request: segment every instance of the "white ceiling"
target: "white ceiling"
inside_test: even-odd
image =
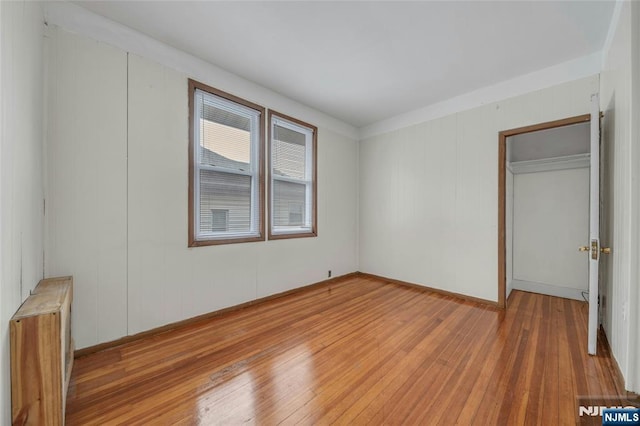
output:
[[[355,126],[360,127],[518,76],[600,51],[604,45],[615,3],[611,1],[567,1],[375,2],[361,1],[349,2],[309,1],[291,2],[80,1],[75,3],[100,15],[120,23]]]
[[[585,122],[577,124],[527,133],[514,136],[507,138],[509,155],[508,161],[513,162],[543,159],[561,157],[582,154],[588,154],[590,151],[590,122]]]

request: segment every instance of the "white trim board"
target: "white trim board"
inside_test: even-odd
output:
[[[616,32],[617,30],[620,19],[623,2],[623,0],[616,0],[616,1],[610,22],[608,32],[603,46],[601,59],[602,63],[601,68],[605,69],[604,68],[607,58],[610,49]]]
[[[514,279],[511,283],[512,290],[518,290],[542,294],[558,297],[577,300],[585,302],[585,300],[582,295],[583,291],[587,292],[587,289],[583,290],[572,288],[527,281]]]
[[[602,66],[602,51],[565,62],[489,86],[437,103],[386,119],[360,128],[360,139],[363,140],[375,136],[460,112],[550,87],[592,76],[600,73]]]
[[[565,156],[542,159],[511,162],[507,163],[507,167],[513,174],[517,174],[541,172],[582,168],[588,168],[590,165],[590,153]]]
[[[73,4],[66,2],[44,2],[45,23],[49,25],[56,25],[68,31],[89,37],[94,40],[106,43],[126,51],[146,58],[185,74],[190,77],[268,108],[292,115],[301,120],[312,123],[319,127],[325,127],[351,139],[358,140],[359,132],[356,127],[275,92],[254,82],[247,80],[221,68],[185,52],[170,46],[153,38]]]

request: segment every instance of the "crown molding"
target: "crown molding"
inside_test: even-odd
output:
[[[601,51],[524,75],[489,86],[437,103],[368,125],[360,129],[360,141],[371,137],[439,118],[481,106],[568,82],[577,80],[599,74],[601,70]]]
[[[279,111],[320,127],[325,128],[357,141],[360,133],[356,127],[243,78],[190,54],[170,46],[153,38],[87,10],[77,5],[66,2],[44,2],[45,24],[55,25],[65,30],[85,36],[100,42],[107,43],[123,50],[146,58],[183,73],[187,76],[271,109]]]
[[[606,38],[603,46],[601,58],[601,68],[604,69],[608,54],[612,44],[619,24],[622,8],[624,2],[621,0],[617,0],[613,11],[608,30]]]

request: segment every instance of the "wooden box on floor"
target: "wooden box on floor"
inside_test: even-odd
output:
[[[73,294],[72,276],[42,280],[10,320],[12,420],[13,425],[64,425],[66,396],[72,367],[74,346],[71,334],[71,306]]]

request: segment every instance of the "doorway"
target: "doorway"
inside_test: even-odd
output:
[[[546,250],[553,241],[537,242],[535,247],[527,247],[527,241],[520,243],[521,252],[508,251],[509,241],[513,241],[513,232],[507,232],[511,223],[507,223],[508,213],[513,213],[514,204],[507,205],[507,195],[508,179],[517,174],[513,172],[514,159],[520,159],[519,170],[524,175],[527,170],[531,173],[541,167],[551,169],[565,167],[572,163],[577,170],[589,157],[579,153],[582,149],[578,147],[573,150],[554,144],[553,129],[566,132],[570,128],[582,125],[588,126],[591,118],[590,114],[499,132],[499,191],[498,250],[498,305],[506,308],[507,298],[508,273],[513,276],[515,256],[521,257],[519,265],[523,277],[542,277],[541,281],[549,279],[542,274],[536,274],[535,262],[544,262],[544,255],[532,260],[530,254]],[[538,190],[546,185],[554,185],[548,174],[546,184],[544,179],[530,178],[519,179],[522,187],[528,190]],[[525,221],[522,229],[526,231],[526,223],[541,225],[544,221],[539,213],[527,216],[526,212],[520,219]],[[529,285],[529,291],[534,290],[536,284],[542,284],[537,287],[538,291],[549,290],[548,283],[524,279],[525,283],[516,283],[520,285]],[[576,244],[574,250],[585,241],[588,241],[588,227],[584,227],[584,236]],[[523,148],[511,151],[510,145],[514,145],[514,139],[518,144],[527,145]],[[520,211],[532,207],[525,202],[518,206]],[[574,182],[580,173],[565,173],[573,178]],[[572,295],[581,295],[582,290],[576,288]],[[514,184],[515,177],[511,183],[511,190],[515,189]],[[564,269],[564,275],[567,268],[560,265],[559,270]],[[585,195],[588,201],[589,194],[588,188]],[[587,147],[589,143],[588,137],[585,142]],[[511,289],[515,282],[511,279]],[[565,187],[571,183],[564,182]],[[587,267],[586,262],[584,266],[585,272]],[[545,134],[547,142],[543,141]],[[576,278],[575,283],[581,278]]]
[[[550,129],[541,130],[507,137],[506,204],[506,222],[507,302],[513,289],[588,302],[588,257],[576,249],[589,240],[589,203],[590,123],[586,122]]]

